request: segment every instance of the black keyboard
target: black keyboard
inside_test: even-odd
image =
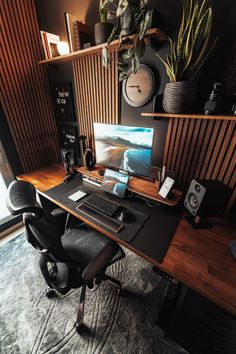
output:
[[[116,213],[120,207],[120,205],[107,199],[106,198],[96,194],[94,194],[92,195],[84,201],[84,204],[94,209],[95,209],[108,216],[113,217]]]

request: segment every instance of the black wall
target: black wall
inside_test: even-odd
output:
[[[219,38],[216,49],[207,64],[199,80],[199,101],[198,110],[202,109],[204,100],[206,99],[213,82],[219,81],[223,81],[226,66],[229,59],[233,41],[235,38],[235,28],[236,2],[233,0],[211,0],[213,11],[213,38],[219,35]],[[98,11],[98,0],[36,0],[37,11],[40,29],[60,35],[62,40],[66,40],[66,31],[64,19],[64,12],[68,12],[80,17],[81,21],[86,22],[92,30],[94,24],[99,20]],[[138,126],[147,126],[155,128],[154,148],[153,159],[153,165],[160,165],[162,161],[168,120],[166,119],[155,121],[150,118],[141,117],[141,112],[153,112],[153,102],[152,100],[145,105],[139,108],[135,108],[128,105],[121,94],[120,111],[120,120],[121,124],[128,124]],[[181,19],[182,9],[182,1],[164,0],[151,0],[149,6],[159,11],[161,16],[159,27],[163,29],[170,37],[175,37]],[[159,96],[163,93],[165,85],[168,79],[163,66],[153,50],[151,48],[147,48],[142,62],[150,66],[155,73],[156,81],[156,85],[155,94],[157,97],[156,111],[161,109],[161,100]],[[71,63],[59,65],[58,70],[49,69],[48,73],[51,83],[58,81],[73,81]],[[163,57],[168,49],[168,42],[158,49],[158,53]]]

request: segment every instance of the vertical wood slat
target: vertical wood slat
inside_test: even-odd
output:
[[[93,122],[109,123],[114,124],[118,124],[118,95],[119,91],[118,72],[115,63],[117,59],[117,53],[111,53],[112,58],[112,62],[108,69],[105,69],[102,64],[101,54],[96,54],[93,56],[79,58],[73,61],[73,71],[75,86],[75,97],[77,105],[79,125],[80,127],[80,133],[87,136],[87,145],[94,150],[94,145]]]
[[[1,82],[0,97],[2,106],[23,168],[25,172],[59,160],[60,156],[59,151],[58,136],[47,80],[46,69],[37,63],[38,59],[42,54],[42,49],[34,2],[29,0],[20,0],[12,1],[2,0],[0,6],[1,38]]]
[[[233,189],[232,197],[229,204],[231,207],[235,201],[236,193],[236,121],[203,120],[182,118],[180,119],[170,118],[168,126],[167,136],[164,154],[164,159],[163,163],[167,169],[175,169],[177,178],[177,187],[186,192],[192,178],[213,179],[218,179]]]

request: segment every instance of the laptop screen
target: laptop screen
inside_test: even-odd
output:
[[[124,198],[125,193],[127,185],[129,178],[129,176],[120,172],[108,169],[106,169],[101,186],[101,188],[105,191],[110,193],[121,198]]]

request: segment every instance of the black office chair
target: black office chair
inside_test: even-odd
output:
[[[79,333],[83,323],[84,305],[86,286],[90,288],[96,287],[103,281],[108,280],[117,285],[119,293],[122,284],[117,280],[109,276],[105,273],[108,266],[124,257],[124,253],[117,243],[109,239],[105,236],[69,215],[68,213],[64,232],[63,233],[54,221],[47,215],[37,201],[36,196],[36,191],[33,185],[24,181],[13,181],[8,188],[7,200],[6,201],[8,208],[12,215],[16,215],[23,214],[23,218],[26,228],[26,236],[28,241],[40,255],[39,262],[40,268],[48,288],[46,295],[50,297],[55,294],[55,291],[61,294],[65,294],[73,288],[77,288],[82,287],[80,295],[79,305],[76,324],[76,328]],[[59,208],[53,211],[52,215],[60,217],[65,211]]]

